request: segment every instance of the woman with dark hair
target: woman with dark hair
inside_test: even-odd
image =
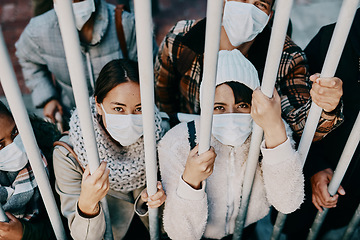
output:
[[[60,139],[72,146],[74,152],[63,147],[56,147],[54,151],[54,165],[56,180],[56,187],[61,199],[61,212],[68,220],[71,235],[75,239],[106,239],[110,238],[105,233],[106,228],[112,228],[115,239],[146,239],[148,235],[146,228],[147,221],[145,217],[147,211],[145,201],[149,207],[155,208],[161,206],[166,197],[160,183],[158,183],[158,192],[149,198],[144,190],[146,177],[145,172],[144,149],[140,91],[137,64],[129,60],[112,60],[103,67],[96,82],[94,96],[90,100],[93,122],[98,150],[101,164],[94,174],[90,175],[88,163],[77,110],[74,111],[69,123],[70,127],[69,135]],[[106,196],[109,207],[111,220],[111,227],[105,220],[100,200]],[[156,138],[158,141],[163,134],[161,126],[161,119],[158,112],[156,112]],[[144,223],[144,225],[139,218],[134,212],[134,208]]]
[[[167,196],[164,211],[164,228],[170,238],[174,240],[217,239],[231,239],[234,230],[242,195],[242,189],[251,138],[252,126],[253,121],[263,128],[265,139],[261,146],[262,156],[259,156],[259,163],[256,170],[245,226],[256,222],[267,215],[271,205],[285,213],[295,211],[301,204],[304,196],[302,166],[287,134],[284,123],[281,118],[280,98],[275,90],[273,99],[269,99],[256,88],[260,86],[257,72],[253,65],[237,50],[219,52],[218,66],[216,83],[213,122],[212,127],[211,148],[202,154],[198,154],[198,140],[196,136],[199,130],[199,124],[197,120],[191,122],[179,124],[169,131],[159,143],[159,161],[163,185]],[[254,225],[245,228],[244,239],[251,235]]]
[[[26,240],[33,239],[51,239],[55,237],[42,201],[36,180],[21,139],[14,120],[12,114],[4,104],[0,101],[0,201],[2,209],[6,212],[9,222],[0,222],[0,238],[13,240],[20,239]],[[44,155],[49,152],[49,146],[43,141],[53,142],[59,135],[54,125],[32,116],[31,121],[39,147],[42,147],[41,155],[45,167],[48,172],[48,164]],[[47,136],[44,135],[40,127],[48,129]]]

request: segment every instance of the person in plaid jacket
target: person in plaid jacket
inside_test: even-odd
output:
[[[199,20],[184,20],[177,22],[164,39],[161,44],[155,65],[155,84],[156,102],[161,111],[165,111],[170,115],[179,112],[194,114],[200,114],[200,106],[199,89],[202,78],[203,72],[206,19]],[[342,81],[337,78],[319,78],[319,74],[309,77],[307,59],[303,51],[288,36],[286,37],[275,86],[281,98],[282,108],[282,116],[291,127],[297,136],[301,136],[312,101],[324,109],[320,118],[314,140],[319,140],[343,122],[342,103],[341,99],[342,93]],[[267,24],[273,13],[271,9],[275,0],[266,1],[252,0],[246,3],[235,1],[225,1],[223,24],[221,29],[220,44],[220,50],[231,50],[237,48],[252,62],[258,72],[260,80],[262,79],[271,32],[271,27]],[[256,8],[255,12],[259,10],[267,15],[268,17],[263,29],[251,40],[238,44],[232,45],[230,30],[226,30],[225,15],[230,16],[226,11],[235,10],[225,5],[234,4],[242,4],[240,10],[251,5]],[[242,26],[239,22],[249,22],[248,19],[254,16],[242,15],[239,12],[235,27]]]

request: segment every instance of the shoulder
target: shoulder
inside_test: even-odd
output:
[[[68,135],[64,135],[59,141],[65,144],[65,146],[55,144],[53,154],[53,158],[54,170],[55,172],[60,171],[71,171],[76,169],[77,171],[82,172],[81,168],[78,162],[75,157],[69,150],[66,146],[66,145],[70,148],[72,149],[71,143],[70,143]]]
[[[173,43],[174,41],[180,39],[177,37],[181,37],[183,36],[190,31],[191,28],[199,21],[193,20],[181,20],[176,23],[166,35],[164,39],[164,42],[169,43]]]
[[[297,45],[294,43],[292,39],[288,36],[286,36],[286,37],[283,50],[283,54],[286,54],[291,55],[291,56],[300,58],[305,59],[305,54],[303,50]]]
[[[176,145],[183,144],[186,142],[188,142],[188,129],[187,124],[186,122],[182,122],[174,127],[168,131],[160,141],[159,144],[159,148],[161,148],[164,146],[172,146]]]
[[[38,16],[31,18],[30,22],[29,22],[24,31],[24,33],[26,33],[30,35],[31,36],[45,36],[47,35],[49,30],[59,29],[58,21],[57,16],[54,10],[54,9],[51,10]]]

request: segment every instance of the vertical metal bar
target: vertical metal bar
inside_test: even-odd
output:
[[[351,239],[353,234],[355,230],[359,225],[360,221],[360,203],[353,217],[349,223],[344,235],[342,239],[343,240],[349,240]]]
[[[36,180],[45,206],[47,211],[57,239],[66,239],[66,236],[55,200],[51,188],[47,174],[45,170],[41,155],[38,147],[22,97],[12,65],[7,50],[3,36],[1,26],[0,27],[0,80],[13,116],[21,137],[23,143]]]
[[[279,66],[284,44],[291,11],[293,3],[293,0],[278,0],[274,22],[270,40],[262,82],[261,89],[264,94],[269,97],[272,97],[273,92],[277,76]],[[242,193],[242,201],[240,207],[239,213],[236,219],[236,225],[233,237],[234,240],[241,239],[246,218],[250,196],[260,152],[260,146],[263,136],[263,129],[254,123],[253,126],[252,138],[251,140],[248,159],[246,164],[246,168]]]
[[[328,189],[330,195],[333,196],[335,195],[345,174],[348,167],[350,163],[354,153],[359,143],[360,139],[360,111],[350,134],[341,156],[337,166],[334,172],[334,174],[329,184]],[[317,239],[316,238],[328,211],[326,207],[323,212],[318,212],[314,222],[310,230],[307,240]]]
[[[8,222],[9,220],[4,211],[1,204],[0,205],[0,222]]]
[[[321,77],[333,77],[335,73],[350,29],[355,13],[359,0],[344,0],[333,35],[321,73]],[[312,103],[303,132],[298,149],[299,154],[301,160],[304,165],[310,147],[321,115],[322,109],[314,103]],[[275,240],[279,239],[282,227],[281,227],[280,231],[273,231],[272,235],[271,240]],[[286,220],[285,214],[279,212],[277,217],[283,219],[282,221]],[[285,223],[279,222],[280,225]],[[277,225],[276,229],[280,228]]]
[[[200,105],[201,111],[200,120],[199,143],[199,154],[203,153],[209,150],[211,137],[212,125],[213,111],[216,79],[217,61],[218,52],[219,52],[222,16],[223,2],[225,1],[219,0],[216,1],[212,0],[207,0],[206,25],[205,46],[204,55],[204,65],[201,91],[200,96]]]
[[[153,29],[151,11],[151,0],[135,0],[134,3],[135,16],[138,59],[141,95],[142,111],[143,119],[144,137],[145,159],[146,168],[147,190],[150,196],[157,192],[157,164],[156,149],[155,126],[155,117],[154,84],[153,61]],[[150,236],[152,240],[159,239],[159,224],[158,209],[153,209],[149,208],[149,218]]]
[[[94,130],[90,108],[88,88],[87,85],[84,65],[81,54],[79,37],[77,29],[75,27],[75,22],[72,7],[71,0],[54,0],[54,2],[57,6],[57,14],[67,62],[72,85],[73,91],[81,126],[87,158],[91,173],[95,172],[99,165],[99,158]],[[108,226],[111,226],[110,216],[106,199],[104,197],[101,201],[106,221]],[[106,228],[105,236],[112,238],[112,228]]]

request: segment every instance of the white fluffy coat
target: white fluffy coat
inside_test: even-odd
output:
[[[170,238],[175,240],[180,239],[192,240],[204,237],[218,239],[233,233],[235,226],[235,221],[241,201],[241,193],[251,136],[247,139],[243,145],[235,148],[224,145],[212,136],[211,143],[217,155],[212,175],[202,185],[202,189],[196,191],[182,180],[182,176],[190,149],[188,131],[186,123],[181,123],[169,131],[160,142],[158,148],[161,174],[163,186],[167,196],[164,212],[164,228]],[[263,141],[261,150],[263,157],[257,168],[247,215],[246,226],[261,219],[268,214],[271,205],[281,212],[288,213],[295,211],[303,203],[304,193],[304,181],[302,171],[302,165],[297,154],[291,145],[290,140],[290,139],[273,149],[266,149]],[[196,123],[196,132],[199,133],[198,121]]]

